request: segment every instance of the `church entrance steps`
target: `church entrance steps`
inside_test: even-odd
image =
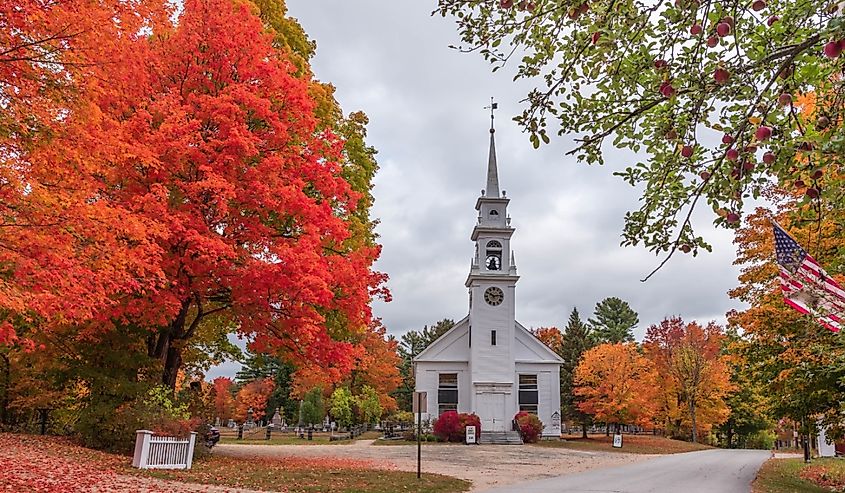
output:
[[[522,445],[523,442],[518,431],[482,431],[479,438],[479,444],[485,445],[485,444],[508,445]]]

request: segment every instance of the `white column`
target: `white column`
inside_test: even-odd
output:
[[[147,468],[150,448],[150,442],[153,432],[149,430],[136,430],[136,440],[132,466],[138,468]]]
[[[189,439],[188,450],[186,461],[186,469],[191,469],[192,465],[192,461],[195,445],[197,432],[191,432]]]

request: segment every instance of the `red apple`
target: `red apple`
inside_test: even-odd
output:
[[[500,7],[505,9],[509,9],[512,8],[513,4],[513,0],[500,0]]]
[[[666,60],[662,59],[658,59],[653,62],[655,68],[658,69],[662,69],[668,67],[668,63]]]
[[[766,7],[766,3],[765,0],[755,0],[752,4],[752,8],[754,11],[758,11],[762,10]]]
[[[734,212],[731,212],[727,214],[726,219],[728,223],[734,224],[740,222],[740,215]]]
[[[781,93],[778,99],[778,103],[782,106],[786,106],[791,104],[792,102],[792,96],[788,93]]]
[[[660,86],[659,91],[663,96],[667,98],[671,98],[676,92],[670,81],[663,81]]]
[[[690,158],[693,154],[694,150],[693,146],[689,145],[684,145],[681,151],[681,155],[685,158]]]
[[[691,250],[691,246],[687,244],[684,244],[679,247],[679,248],[682,252],[687,253],[689,253]]]
[[[817,118],[816,129],[821,130],[826,129],[830,124],[830,118],[824,115],[820,115],[818,119]]]
[[[833,41],[826,43],[823,49],[825,55],[829,58],[837,58],[841,53],[843,48],[838,41]]]
[[[772,128],[765,126],[759,126],[756,132],[755,136],[758,141],[764,141],[768,140],[771,136],[772,132]]]
[[[729,35],[731,31],[731,27],[728,23],[722,22],[720,22],[716,27],[716,33],[717,33],[719,37],[725,37]]]
[[[805,187],[805,184],[803,180],[797,180],[794,182],[794,186],[797,188],[801,188]]]
[[[710,36],[707,40],[707,46],[711,48],[715,47],[718,43],[719,42],[717,37],[715,36]]]
[[[768,165],[774,163],[776,159],[776,155],[773,153],[769,151],[769,152],[764,153],[762,158],[764,163]]]
[[[536,7],[535,3],[533,1],[529,1],[526,7],[526,10],[529,12],[534,12],[534,11]]]
[[[675,140],[677,137],[677,133],[675,129],[670,129],[665,135],[666,138],[671,141],[671,140]]]
[[[811,175],[812,179],[816,180],[820,179],[823,175],[824,174],[822,170],[817,170]]]
[[[744,171],[749,172],[753,170],[755,166],[754,162],[750,160],[747,160],[743,162],[742,166]]]
[[[818,198],[820,194],[818,189],[814,188],[808,188],[805,193],[806,195],[812,199],[814,199]]]
[[[749,145],[744,148],[744,152],[751,154],[753,154],[757,151],[757,147],[753,145]]]
[[[722,138],[722,143],[728,145],[732,144],[734,141],[733,137],[729,134],[724,134]]]
[[[592,34],[591,41],[593,45],[597,44],[601,36],[601,32],[596,32]]]
[[[702,171],[699,175],[700,176],[702,180],[707,181],[711,176],[711,174],[710,173],[706,171]]]
[[[693,24],[690,28],[690,33],[695,36],[699,35],[703,32],[703,28],[700,24],[696,23],[697,24]]]
[[[770,27],[779,20],[779,17],[777,16],[772,16],[767,19],[767,25]]]
[[[714,79],[718,85],[723,85],[728,82],[730,77],[730,73],[726,70],[720,67],[715,70],[714,75]]]
[[[726,153],[726,158],[731,161],[735,161],[739,158],[739,154],[737,150],[732,148],[733,149],[729,149]]]
[[[735,27],[734,20],[731,16],[726,16],[722,18],[720,22],[728,24],[732,29]]]

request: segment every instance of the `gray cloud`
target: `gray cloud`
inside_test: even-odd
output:
[[[493,95],[500,102],[496,134],[501,184],[511,198],[510,211],[516,231],[513,244],[521,278],[517,287],[517,317],[525,326],[564,326],[570,310],[576,306],[586,319],[598,301],[608,296],[622,297],[639,312],[641,321],[637,336],[667,315],[682,315],[686,319],[723,321],[725,312],[738,305],[725,295],[735,284],[738,271],[732,264],[735,250],[730,232],[712,230],[709,210],[698,215],[697,226],[714,245],[713,254],[676,257],[648,283],[638,281],[659,263],[659,258],[640,248],[619,247],[624,212],[638,206],[638,192],[610,174],[635,160],[636,156],[610,150],[606,166],[589,167],[564,154],[573,147],[573,139],[564,136],[535,151],[511,117],[521,112],[520,102],[531,86],[524,82],[514,83],[507,68],[491,75],[490,67],[478,54],[462,54],[447,47],[458,42],[453,21],[429,15],[435,3],[406,0],[289,0],[289,11],[319,45],[313,65],[317,77],[334,84],[344,111],[364,110],[370,117],[369,142],[379,150],[380,171],[375,180],[373,216],[381,220],[377,230],[384,248],[377,268],[389,274],[394,301],[388,304],[377,302],[374,308],[392,334],[398,335],[445,317],[459,319],[467,313],[466,276],[473,247],[469,237],[476,215],[473,206],[484,183],[487,154],[489,115],[482,109]]]

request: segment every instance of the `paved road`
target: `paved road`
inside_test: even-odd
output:
[[[577,474],[512,485],[484,491],[486,493],[681,493],[748,493],[759,468],[771,455],[769,451],[737,450],[709,450],[663,456],[643,462],[617,467],[599,469]]]

